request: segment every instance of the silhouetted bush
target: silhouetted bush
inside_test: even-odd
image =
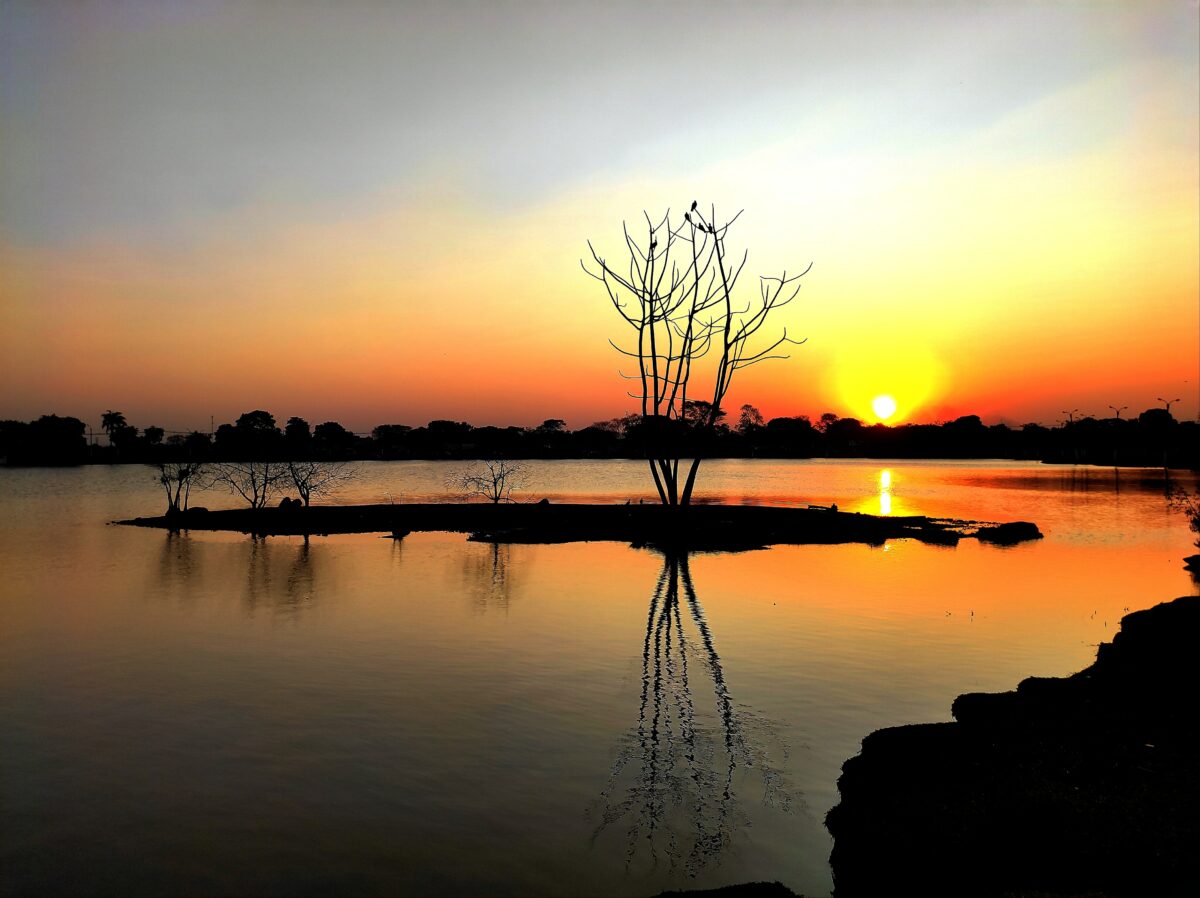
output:
[[[42,465],[46,466],[77,465],[87,461],[86,425],[77,418],[52,415],[45,415],[27,424],[15,421],[0,422],[0,453],[9,465]]]
[[[1080,419],[1052,428],[1030,423],[1016,429],[1003,424],[988,426],[972,414],[941,424],[870,425],[826,412],[815,424],[806,416],[774,418],[759,426],[753,419],[735,429],[722,424],[706,430],[700,443],[686,420],[659,421],[652,426],[631,415],[568,431],[559,419],[548,419],[536,428],[484,426],[438,419],[422,427],[384,423],[368,435],[354,434],[338,422],[324,422],[310,432],[307,421],[293,417],[282,432],[268,412],[258,410],[241,415],[235,424],[220,424],[213,441],[204,433],[162,435],[162,428],[148,426],[141,434],[121,416],[109,429],[112,446],[86,445],[82,420],[48,415],[33,422],[0,421],[0,456],[11,465],[233,461],[343,461],[363,459],[435,459],[644,458],[648,447],[672,452],[674,443],[701,451],[706,457],[816,458],[1002,458],[1080,464],[1200,468],[1200,423],[1178,420],[1159,407],[1131,419]]]

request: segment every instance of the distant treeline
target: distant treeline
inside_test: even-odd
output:
[[[550,418],[537,427],[475,427],[465,422],[435,420],[422,427],[382,424],[368,435],[354,434],[335,421],[315,425],[293,416],[281,428],[270,413],[257,409],[217,428],[215,433],[168,434],[160,427],[138,428],[127,423],[121,413],[109,411],[103,417],[109,445],[88,444],[85,423],[76,418],[47,415],[31,422],[0,421],[0,458],[8,465],[71,465],[91,463],[143,463],[190,460],[300,459],[343,460],[519,458],[638,458],[644,454],[646,427],[638,415],[630,415],[569,432],[562,420]],[[736,425],[719,424],[716,433],[690,448],[706,457],[759,458],[866,457],[891,458],[1007,458],[1062,463],[1200,468],[1200,423],[1176,420],[1165,408],[1150,408],[1134,418],[1083,418],[1054,427],[985,425],[974,414],[941,424],[869,425],[828,413],[814,421],[805,416],[763,419],[752,406],[744,406]],[[688,422],[677,422],[671,438],[688,439]]]

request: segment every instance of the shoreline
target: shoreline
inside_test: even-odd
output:
[[[879,729],[864,738],[860,754],[845,761],[838,783],[840,801],[825,818],[835,845],[830,859],[839,898],[893,894],[1004,896],[1078,896],[1191,895],[1200,887],[1200,863],[1194,851],[1200,835],[1195,808],[1200,799],[1200,779],[1195,762],[1200,729],[1192,703],[1198,683],[1193,653],[1200,622],[1200,596],[1186,596],[1125,615],[1112,642],[1099,644],[1095,663],[1065,678],[1029,677],[1008,693],[963,693],[952,703],[953,722],[916,724]]]

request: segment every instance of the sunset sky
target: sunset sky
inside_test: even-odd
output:
[[[448,417],[478,424],[534,424],[558,416],[576,428],[632,410],[609,338],[622,330],[600,286],[579,271],[588,240],[617,257],[623,219],[710,203],[727,216],[744,209],[729,244],[749,249],[753,274],[813,268],[776,324],[809,340],[788,359],[741,373],[728,404],[755,403],[768,416],[832,412],[872,420],[871,398],[893,394],[901,422],[979,413],[987,422],[1059,421],[1067,409],[1107,417],[1113,404],[1135,413],[1167,397],[1179,418],[1200,413],[1200,17],[1196,3],[635,3],[24,3],[2,0],[0,29],[0,419],[72,414],[96,426],[104,409],[121,409],[133,425],[202,430],[254,408],[362,429]]]

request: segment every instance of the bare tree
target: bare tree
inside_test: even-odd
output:
[[[453,473],[446,480],[446,487],[460,491],[468,496],[478,496],[495,503],[512,501],[511,495],[514,490],[524,487],[528,480],[528,467],[522,463],[502,460],[483,460],[465,470]]]
[[[286,462],[287,475],[298,492],[305,508],[310,505],[312,497],[324,497],[333,493],[341,486],[353,480],[358,474],[357,468],[342,462],[304,460]]]
[[[1168,497],[1168,504],[1170,508],[1185,515],[1188,521],[1190,530],[1195,534],[1194,545],[1200,549],[1200,493],[1194,494],[1178,486],[1169,488]]]
[[[200,462],[185,461],[181,462],[159,462],[152,466],[158,471],[158,480],[164,489],[168,504],[167,515],[175,514],[187,510],[192,485],[201,487],[205,466]]]
[[[240,495],[254,510],[265,507],[273,494],[289,477],[288,467],[284,463],[271,461],[240,461],[214,464],[209,486],[225,486],[231,494]]]
[[[663,505],[689,505],[704,445],[725,413],[722,404],[737,371],[771,358],[786,358],[780,348],[805,342],[789,339],[785,330],[776,339],[759,342],[755,339],[770,314],[795,299],[807,268],[796,276],[760,277],[758,294],[744,301],[734,297],[749,252],[731,258],[726,243],[729,231],[741,213],[718,225],[714,209],[705,217],[694,202],[682,221],[673,225],[669,212],[657,223],[644,213],[644,244],[623,225],[627,265],[613,266],[588,242],[593,264],[580,263],[586,273],[602,283],[613,306],[633,331],[633,342],[625,347],[609,340],[619,353],[637,363],[636,374],[621,374],[638,385],[629,395],[641,402],[641,433],[654,482]],[[700,391],[704,399],[689,395],[693,377],[711,351],[711,388]],[[681,484],[680,464],[684,456],[691,459]]]

